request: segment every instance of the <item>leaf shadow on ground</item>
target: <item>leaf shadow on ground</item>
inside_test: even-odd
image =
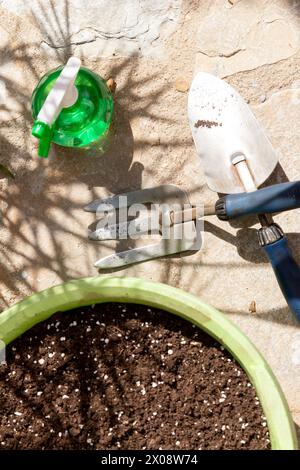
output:
[[[79,213],[85,204],[98,196],[97,189],[101,188],[103,193],[114,193],[141,188],[142,180],[143,164],[132,161],[134,149],[142,151],[150,144],[147,140],[134,140],[130,122],[139,116],[162,123],[165,119],[152,111],[152,106],[164,93],[167,85],[140,96],[139,92],[140,80],[135,73],[138,57],[133,56],[112,61],[106,69],[105,78],[122,76],[123,82],[117,87],[114,123],[110,133],[107,149],[99,149],[96,145],[83,155],[81,151],[74,151],[53,146],[48,160],[37,159],[37,144],[31,136],[31,125],[30,94],[26,88],[12,76],[1,76],[0,79],[4,81],[8,94],[14,96],[19,108],[18,117],[14,115],[9,108],[5,108],[6,119],[1,128],[0,136],[1,162],[15,169],[16,180],[2,181],[1,195],[2,219],[1,223],[2,283],[4,292],[2,302],[4,306],[10,304],[12,299],[6,300],[5,291],[9,290],[15,293],[17,298],[35,289],[44,270],[51,271],[49,284],[56,283],[81,276],[82,268],[72,263],[72,250],[67,254],[65,250],[68,239],[73,246],[74,256],[77,250],[84,252],[83,261],[86,267],[85,271],[90,272],[97,255],[98,247],[87,241],[87,222],[83,221]],[[49,0],[46,4],[40,1],[40,8],[44,16],[42,23],[33,12],[34,25],[53,42],[56,34],[61,47],[53,48],[51,60],[40,48],[40,58],[44,55],[45,71],[66,61],[74,51],[70,38],[69,28],[70,20],[68,1],[64,1],[65,9],[64,28],[60,23],[55,7],[55,2]],[[40,77],[40,70],[32,56],[32,44],[25,43],[4,47],[0,51],[0,56],[4,61],[13,62],[21,60],[22,66],[33,79],[35,85]],[[81,202],[76,192],[88,187],[87,200]],[[143,85],[155,80],[157,75],[153,74],[143,78]],[[120,241],[116,250],[126,248],[124,242]],[[130,109],[126,104],[131,103]]]
[[[89,187],[86,203],[102,194],[113,194],[141,188],[144,169],[143,164],[133,161],[133,151],[147,152],[150,146],[146,134],[144,139],[134,137],[130,122],[140,117],[155,121],[157,126],[169,119],[169,124],[173,123],[173,117],[167,118],[157,114],[152,105],[164,97],[171,85],[167,83],[153,92],[145,93],[141,86],[156,80],[155,74],[140,78],[135,74],[139,58],[134,56],[127,58],[115,58],[105,70],[105,78],[122,76],[121,85],[117,87],[115,121],[109,148],[104,153],[96,148],[87,155],[54,147],[48,161],[35,159],[36,147],[30,135],[31,122],[30,95],[20,82],[11,77],[0,77],[5,81],[8,92],[15,96],[21,110],[19,117],[4,121],[0,134],[3,163],[16,168],[16,181],[2,182],[1,201],[2,208],[1,239],[2,267],[1,280],[5,291],[15,291],[17,297],[22,297],[36,288],[41,273],[52,273],[47,281],[49,285],[81,276],[83,271],[90,273],[94,262],[99,256],[99,245],[87,242],[87,227],[91,220],[90,216],[85,219],[80,216],[84,203],[75,192]],[[54,1],[39,2],[45,19],[42,23],[33,11],[34,25],[39,29],[54,57],[50,62],[45,53],[45,70],[49,70],[48,62],[58,66],[67,60],[76,47],[71,41],[70,24],[70,10],[68,1],[64,0],[64,26],[57,14]],[[240,256],[255,265],[267,261],[258,253],[255,231],[249,227],[238,232],[235,238],[227,230],[207,221],[205,228],[216,236],[237,247]],[[3,48],[0,52],[3,61],[21,61],[37,84],[41,72],[31,53],[31,44],[24,43]],[[161,281],[178,285],[182,280],[181,267],[185,264],[193,265],[193,257],[183,254],[159,260],[157,265],[163,274]],[[187,146],[193,151],[193,143],[179,137],[170,143],[159,142],[160,151]],[[112,249],[122,251],[136,246],[133,240],[120,240]],[[72,259],[79,250],[82,254],[84,269],[73,264]],[[194,271],[186,275],[185,284],[191,287],[195,282]],[[172,168],[163,176],[166,183],[172,182]],[[3,294],[2,302],[4,306],[13,302]],[[209,276],[200,289],[204,291],[211,281]],[[297,245],[297,235],[292,234],[291,239],[293,247]],[[184,171],[184,160],[175,170],[179,172]],[[93,64],[82,57],[83,62],[92,68]],[[155,176],[155,171],[149,168],[148,175]],[[227,263],[228,271],[235,266]],[[66,253],[66,244],[71,247]],[[109,243],[101,246],[112,247]],[[41,56],[44,50],[41,46]]]

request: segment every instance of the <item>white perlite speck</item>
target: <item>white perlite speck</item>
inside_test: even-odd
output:
[[[41,365],[43,365],[45,362],[46,361],[42,358],[38,360],[38,363]]]
[[[168,350],[168,355],[172,355],[173,354],[173,350],[171,349]]]

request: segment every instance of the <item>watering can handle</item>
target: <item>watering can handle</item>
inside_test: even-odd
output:
[[[53,134],[53,124],[63,109],[72,106],[78,100],[78,92],[76,87],[74,84],[81,65],[81,60],[75,57],[71,57],[60,73],[42,106],[32,128],[32,135],[39,139],[39,151],[38,153],[40,157],[46,158],[48,155]]]
[[[300,207],[300,181],[277,184],[261,189],[255,191],[236,194],[230,194],[219,199],[216,204],[216,213],[221,220],[229,220],[240,216],[282,212],[295,209]]]
[[[300,322],[300,268],[293,256],[288,244],[287,240],[277,223],[270,226],[261,228],[258,233],[260,243],[269,259],[277,279],[279,285],[291,310]],[[275,242],[271,240],[278,238]]]

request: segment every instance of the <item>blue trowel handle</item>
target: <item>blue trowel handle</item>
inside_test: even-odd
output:
[[[260,243],[263,247],[270,261],[283,294],[290,308],[300,322],[300,268],[296,262],[288,245],[287,240],[282,231],[275,223],[270,226],[261,228],[258,233]]]
[[[228,195],[219,199],[216,204],[216,213],[221,220],[228,220],[245,215],[256,215],[260,214],[281,212],[291,210],[300,207],[300,181],[296,182],[290,182],[277,184],[252,192]]]

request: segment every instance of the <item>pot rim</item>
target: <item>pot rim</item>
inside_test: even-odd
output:
[[[272,450],[298,450],[295,427],[283,392],[270,367],[257,349],[241,330],[230,321],[224,314],[205,303],[199,298],[180,289],[168,285],[139,278],[121,277],[91,277],[71,281],[52,287],[30,296],[12,306],[0,314],[0,339],[6,345],[38,323],[47,319],[53,314],[59,311],[67,311],[77,307],[106,302],[121,302],[142,304],[162,309],[179,316],[196,325],[220,342],[233,356],[245,371],[255,388],[267,420]]]

